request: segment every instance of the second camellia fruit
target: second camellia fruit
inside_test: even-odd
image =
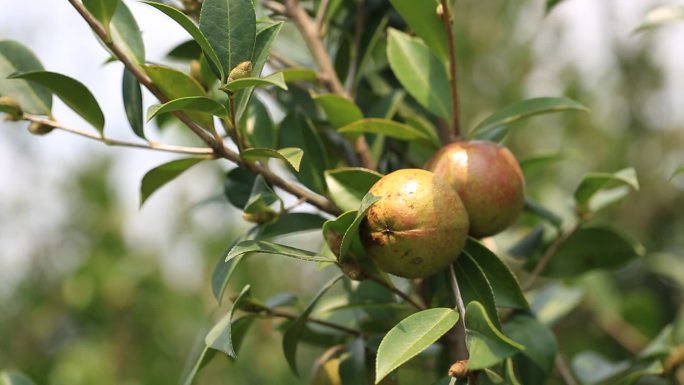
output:
[[[463,141],[453,143],[441,149],[428,163],[426,168],[453,186],[460,196],[467,210],[470,220],[470,234],[476,237],[484,237],[493,235],[509,227],[518,217],[523,210],[525,185],[522,172],[517,161],[510,151],[504,147],[492,142],[482,141]]]
[[[436,273],[452,263],[459,255],[465,243],[469,226],[468,216],[459,196],[448,184],[438,178],[431,172],[419,169],[402,169],[386,175],[373,185],[369,192],[381,198],[369,210],[361,230],[362,240],[368,255],[381,269],[395,275],[410,278],[426,277]]]

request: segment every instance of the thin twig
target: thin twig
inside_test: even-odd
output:
[[[44,118],[28,114],[24,114],[22,119],[45,125],[90,139],[112,146],[139,148],[158,151],[182,154],[213,156],[214,152],[211,148],[205,147],[193,147],[169,145],[151,142],[142,143],[125,141],[121,140],[107,138],[95,133],[68,126],[54,120]]]
[[[264,7],[274,12],[282,15],[286,14],[286,9],[284,5],[278,2],[274,1],[264,1],[263,3]]]
[[[338,215],[342,212],[328,199],[313,193],[299,186],[289,182],[262,166],[254,163],[244,161],[239,154],[227,148],[221,143],[217,142],[212,136],[181,111],[173,113],[204,142],[213,149],[215,155],[228,160],[263,176],[266,181],[300,198],[306,199],[309,203],[322,210],[334,215]],[[113,42],[107,42],[107,36],[103,27],[87,10],[78,0],[67,0],[75,8],[96,34],[135,77],[143,85],[163,103],[169,99],[161,92],[138,64],[133,61],[123,49]]]
[[[594,323],[605,333],[621,345],[632,354],[636,354],[643,350],[649,343],[649,339],[645,336],[637,329],[618,315],[611,312],[600,314],[594,305],[585,303],[581,306],[583,310],[589,312],[593,317]]]
[[[324,326],[344,332],[350,334],[358,336],[362,336],[364,333],[360,330],[355,329],[327,321],[311,317],[307,318],[307,322],[315,323]],[[263,309],[270,315],[275,317],[286,318],[292,320],[296,319],[300,316],[294,314],[272,309]]]
[[[451,92],[452,98],[452,114],[453,118],[452,125],[452,134],[450,138],[450,142],[461,138],[459,101],[457,75],[457,61],[456,48],[452,23],[453,17],[449,3],[447,0],[441,0],[442,12],[442,19],[446,30],[449,55]]]
[[[579,221],[574,227],[557,238],[548,248],[539,260],[523,285],[523,290],[526,291],[530,289],[538,277],[543,271],[552,257],[553,257],[563,243],[565,243],[579,228],[581,223]]]
[[[565,383],[567,385],[577,385],[577,381],[574,378],[564,358],[560,352],[556,356],[555,362],[555,366],[556,370],[561,378]]]
[[[359,61],[361,40],[363,34],[365,13],[364,0],[357,0],[356,11],[354,40],[353,47],[351,55],[352,55],[349,66],[348,75],[346,81],[346,89],[349,94],[354,94],[355,92],[356,79]]]
[[[315,19],[315,23],[319,36],[322,34],[323,21],[328,8],[329,2],[329,0],[321,0],[317,14]]]
[[[331,91],[337,95],[350,98],[342,84],[333,66],[332,61],[320,37],[317,27],[315,23],[300,4],[298,0],[285,0],[285,5],[287,14],[297,27],[302,35],[314,59],[319,67],[322,81],[326,84]],[[371,169],[376,169],[376,163],[371,154],[367,143],[364,136],[359,136],[354,142],[355,150],[359,156],[362,166]]]
[[[413,306],[418,309],[423,310],[427,308],[425,306],[417,302],[407,294],[402,291],[395,286],[385,281],[380,278],[368,273],[364,272],[364,276],[369,279],[383,286],[394,293]]]
[[[454,298],[456,304],[455,308],[459,313],[460,317],[455,327],[456,337],[456,360],[466,360],[469,358],[469,354],[466,343],[465,312],[465,308],[453,264],[449,264],[449,275]]]

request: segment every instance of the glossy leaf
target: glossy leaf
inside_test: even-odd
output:
[[[586,227],[580,229],[572,235],[559,247],[554,256],[550,260],[542,275],[556,278],[577,276],[593,269],[615,269],[635,258],[644,254],[643,246],[640,245],[614,230],[607,227]]]
[[[238,127],[241,133],[247,140],[251,147],[260,148],[275,148],[277,141],[277,128],[272,119],[268,110],[258,98],[254,97],[251,101],[246,113],[241,115],[243,119],[238,123]]]
[[[344,211],[357,210],[361,204],[363,198],[369,190],[383,175],[374,171],[362,168],[338,168],[340,169],[329,170],[325,172],[325,178],[330,194],[331,198],[337,207]]]
[[[221,64],[221,61],[207,39],[197,25],[191,19],[176,8],[154,1],[141,1],[144,3],[156,8],[171,18],[190,34],[194,41],[200,48],[207,58],[211,68],[219,79],[223,79],[224,75],[223,68]]]
[[[343,260],[346,256],[355,240],[359,240],[359,228],[362,222],[371,206],[381,198],[370,193],[367,193],[362,200],[358,211],[354,220],[350,225],[344,234],[340,248],[340,260]]]
[[[102,25],[108,35],[110,35],[110,22],[115,13],[117,6],[120,2],[120,0],[83,0],[83,4],[88,10]]]
[[[387,54],[390,66],[396,77],[409,94],[425,108],[443,119],[450,120],[452,115],[451,106],[451,93],[448,75],[444,63],[430,51],[428,47],[420,40],[394,29],[390,29],[387,50]]]
[[[642,23],[635,29],[634,33],[640,32],[676,22],[681,22],[684,18],[684,6],[672,4],[665,4],[656,7],[647,13]]]
[[[431,50],[444,61],[448,60],[448,47],[446,30],[443,22],[437,13],[437,2],[431,1],[424,2],[412,0],[390,0],[393,6],[416,34],[420,37]]]
[[[263,78],[251,77],[243,78],[231,81],[221,88],[223,91],[235,92],[246,88],[253,87],[276,86],[284,90],[288,89],[282,72],[277,72]]]
[[[632,168],[627,168],[614,173],[592,173],[588,174],[584,177],[575,191],[574,195],[576,203],[579,209],[594,212],[624,197],[624,192],[617,195],[611,193],[617,185],[619,187],[623,186],[628,188],[623,191],[629,192],[629,190],[638,191],[639,187],[636,171]],[[602,193],[607,194],[607,199]]]
[[[39,60],[30,49],[17,42],[9,40],[0,41],[0,96],[5,96],[14,99],[21,107],[24,111],[35,114],[46,115],[50,115],[52,104],[52,95],[49,90],[42,86],[25,80],[15,79],[7,79],[8,76],[18,72],[26,72],[39,71],[44,69]]]
[[[177,177],[184,172],[193,166],[205,160],[202,158],[185,158],[172,161],[159,166],[147,172],[143,178],[141,184],[141,198],[140,205],[141,207],[152,194],[160,188]]]
[[[134,133],[140,138],[145,139],[143,117],[143,104],[141,86],[137,79],[128,69],[124,68],[122,82],[122,92],[124,107],[128,121]]]
[[[486,368],[496,364],[524,349],[524,347],[516,342],[507,337],[495,327],[493,323],[489,318],[483,305],[477,302],[470,302],[466,308],[465,321],[468,347],[470,355],[467,369],[474,370]]]
[[[313,96],[313,98],[317,103],[325,112],[331,125],[337,129],[341,128],[356,121],[363,119],[363,114],[359,107],[350,99],[340,96],[332,94],[323,94]]]
[[[168,99],[171,100],[194,96],[206,96],[204,89],[197,81],[184,73],[168,67],[155,65],[146,65],[144,69],[153,82]],[[207,129],[213,129],[213,119],[211,115],[204,113],[190,112],[186,115]]]
[[[243,159],[250,160],[257,160],[267,158],[281,159],[288,163],[295,171],[299,171],[300,164],[304,153],[301,149],[292,147],[288,148],[283,148],[278,150],[267,148],[251,148],[243,150],[240,155]]]
[[[531,259],[540,249],[542,245],[544,236],[544,225],[540,224],[527,233],[527,234],[508,249],[508,254],[514,257],[522,259]]]
[[[511,338],[524,346],[525,350],[513,357],[513,361],[516,372],[522,383],[530,384],[537,383],[541,384],[546,382],[547,378],[553,371],[557,348],[556,338],[551,330],[545,325],[530,316],[522,314],[515,315],[504,324],[504,332]]]
[[[192,60],[197,60],[202,54],[202,49],[199,45],[195,40],[191,39],[183,42],[177,45],[169,51],[166,55],[167,57],[179,60],[189,61]],[[155,4],[160,4],[158,3],[152,2]]]
[[[531,156],[524,159],[519,160],[520,167],[525,174],[531,170],[548,166],[548,165],[565,159],[569,156],[567,154],[560,152],[554,152],[552,153],[544,153]]]
[[[144,44],[139,27],[132,13],[123,1],[119,1],[110,24],[110,29],[112,40],[115,44],[121,48],[123,52],[137,63],[141,65],[145,64],[145,51]]]
[[[278,220],[269,224],[260,226],[255,238],[260,239],[271,239],[282,236],[285,236],[302,232],[316,231],[320,230],[326,220],[326,219],[317,214],[312,213],[298,212],[293,213],[289,212],[279,216]]]
[[[358,120],[339,129],[339,132],[347,134],[357,134],[368,133],[379,134],[398,139],[407,141],[420,139],[429,140],[431,139],[426,133],[417,129],[412,126],[386,119],[372,118],[365,118],[367,119]]]
[[[251,61],[255,45],[256,33],[256,19],[254,6],[252,0],[203,0],[200,16],[199,28],[215,51],[220,61],[224,75],[229,74],[232,69],[239,64],[246,61]]]
[[[266,62],[269,55],[270,47],[282,28],[284,22],[276,22],[257,31],[253,54],[252,55],[252,74],[257,77],[259,77]],[[253,92],[254,87],[250,87],[239,92],[236,98],[237,100],[236,116],[238,120],[240,120],[248,106]]]
[[[281,255],[286,257],[308,261],[321,262],[334,262],[336,261],[332,258],[320,255],[309,251],[265,241],[255,240],[246,240],[240,242],[231,249],[226,256],[224,260],[228,261],[243,254],[252,253],[259,253]]]
[[[247,204],[257,175],[247,170],[240,168],[234,168],[227,173],[224,183],[224,193],[229,202],[235,207],[241,209]]]
[[[482,270],[468,253],[465,252],[459,256],[454,265],[455,271],[462,297],[464,303],[477,302],[481,304],[486,310],[490,319],[497,329],[501,329],[500,320],[499,322],[493,290],[486,276]]]
[[[250,285],[246,285],[242,290],[234,302],[229,311],[221,320],[214,325],[205,338],[206,345],[211,348],[222,352],[233,358],[237,357],[233,344],[233,339],[231,327],[234,314],[236,308],[240,308],[242,302],[251,296],[250,289]]]
[[[366,350],[364,340],[363,338],[357,338],[350,344],[348,353],[342,356],[339,369],[340,378],[343,385],[368,385],[369,383],[366,366]]]
[[[538,320],[548,325],[554,324],[572,311],[581,302],[583,295],[582,289],[578,287],[572,287],[556,282],[530,292],[529,296],[532,310]]]
[[[404,319],[387,333],[380,344],[377,354],[375,383],[377,384],[389,374],[400,366],[426,349],[451,329],[455,325],[459,318],[458,312],[449,308],[432,308],[415,313]]]
[[[35,385],[35,383],[30,379],[23,374],[19,372],[13,371],[8,371],[2,370],[4,371],[0,371],[0,385]]]
[[[58,96],[61,100],[93,126],[101,133],[103,132],[105,119],[101,109],[97,101],[88,88],[78,81],[65,75],[53,72],[45,71],[35,71],[15,74],[9,77],[15,79],[22,79],[37,83],[48,89],[54,94]]]
[[[179,111],[191,111],[205,113],[221,117],[222,118],[228,118],[229,114],[225,106],[208,97],[202,96],[189,96],[169,101],[163,104],[158,104],[150,106],[147,111],[147,120],[148,122],[158,115],[161,114]]]
[[[305,81],[312,82],[318,80],[318,75],[316,71],[310,68],[302,67],[288,67],[290,68],[285,68],[280,71],[284,75],[285,82],[289,83],[292,82]]]
[[[282,341],[285,357],[292,371],[296,374],[298,374],[296,362],[296,355],[298,344],[306,328],[307,320],[314,309],[317,303],[324,294],[338,281],[344,276],[342,275],[338,275],[332,279],[322,287],[302,313],[294,320],[290,323],[284,332]]]
[[[219,305],[221,302],[226,288],[237,267],[243,259],[245,255],[234,258],[228,261],[225,261],[225,254],[240,241],[244,240],[248,236],[244,236],[234,240],[224,254],[219,259],[216,264],[212,273],[211,285],[213,294]],[[249,235],[254,229],[254,228],[247,234]]]
[[[250,214],[255,214],[263,212],[274,211],[270,207],[273,203],[280,202],[281,208],[283,204],[281,199],[265,181],[261,175],[258,175],[251,190],[250,196],[244,208],[244,212]]]
[[[297,177],[303,184],[315,192],[324,194],[327,190],[324,178],[323,172],[327,167],[327,157],[321,140],[315,128],[308,118],[303,114],[301,110],[296,110],[289,113],[281,123],[279,133],[279,147],[297,147],[303,150],[304,154]]]
[[[470,135],[479,138],[500,127],[507,127],[516,122],[536,115],[575,110],[578,111],[589,111],[589,109],[581,104],[571,99],[563,97],[542,97],[525,100],[514,104],[494,113],[477,125]]]
[[[467,241],[464,251],[481,269],[484,273],[493,291],[497,306],[514,308],[519,309],[529,309],[529,305],[520,287],[518,280],[505,263],[495,254],[480,242],[470,237]]]

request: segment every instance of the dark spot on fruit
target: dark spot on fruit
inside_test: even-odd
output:
[[[419,257],[415,257],[410,260],[410,263],[416,265],[421,264],[423,261],[423,259]]]

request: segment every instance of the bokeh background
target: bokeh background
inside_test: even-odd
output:
[[[209,282],[212,269],[234,237],[249,227],[223,197],[222,178],[230,164],[201,164],[156,194],[139,210],[139,182],[146,171],[175,157],[167,154],[109,147],[59,131],[41,138],[29,134],[21,123],[0,122],[0,367],[22,370],[41,384],[165,384],[178,382],[195,340],[221,311],[212,296]],[[527,97],[566,95],[592,108],[589,115],[570,113],[534,118],[517,127],[506,143],[521,160],[543,154],[561,153],[559,160],[531,170],[526,174],[530,195],[563,217],[572,216],[572,193],[583,173],[635,167],[642,189],[596,219],[617,226],[645,245],[647,256],[616,272],[596,272],[555,288],[564,291],[567,306],[578,306],[574,313],[555,323],[561,349],[570,360],[590,348],[615,362],[629,357],[679,316],[684,280],[684,175],[670,181],[670,175],[684,160],[684,22],[637,34],[632,33],[649,9],[664,2],[652,0],[566,0],[545,17],[543,0],[515,1],[458,1],[457,10],[461,97],[465,127],[471,127],[493,111]],[[32,48],[48,70],[64,73],[86,83],[99,101],[107,119],[106,131],[113,137],[134,140],[126,121],[120,94],[121,64],[105,64],[108,56],[67,1],[30,1],[0,1],[0,39],[15,39]],[[237,362],[217,359],[199,376],[199,384],[306,383],[289,373],[273,323],[263,321],[249,333]],[[324,278],[310,267],[291,261],[269,262],[256,258],[241,266],[228,293],[232,294],[248,281],[262,299],[282,289],[299,295],[304,305]],[[165,55],[188,37],[179,27],[149,6],[126,0],[140,24],[150,60],[177,65]],[[287,27],[275,49],[303,64],[312,64],[306,53],[291,49],[297,34]],[[150,130],[150,136],[162,142],[185,143],[189,137],[179,129]],[[80,128],[85,124],[55,98],[54,115],[61,121]],[[501,251],[522,235],[522,231],[511,231],[497,238]],[[321,238],[315,234],[295,239],[317,249]],[[312,359],[321,352],[314,348],[301,353]],[[144,95],[148,105],[154,102],[150,95]]]

